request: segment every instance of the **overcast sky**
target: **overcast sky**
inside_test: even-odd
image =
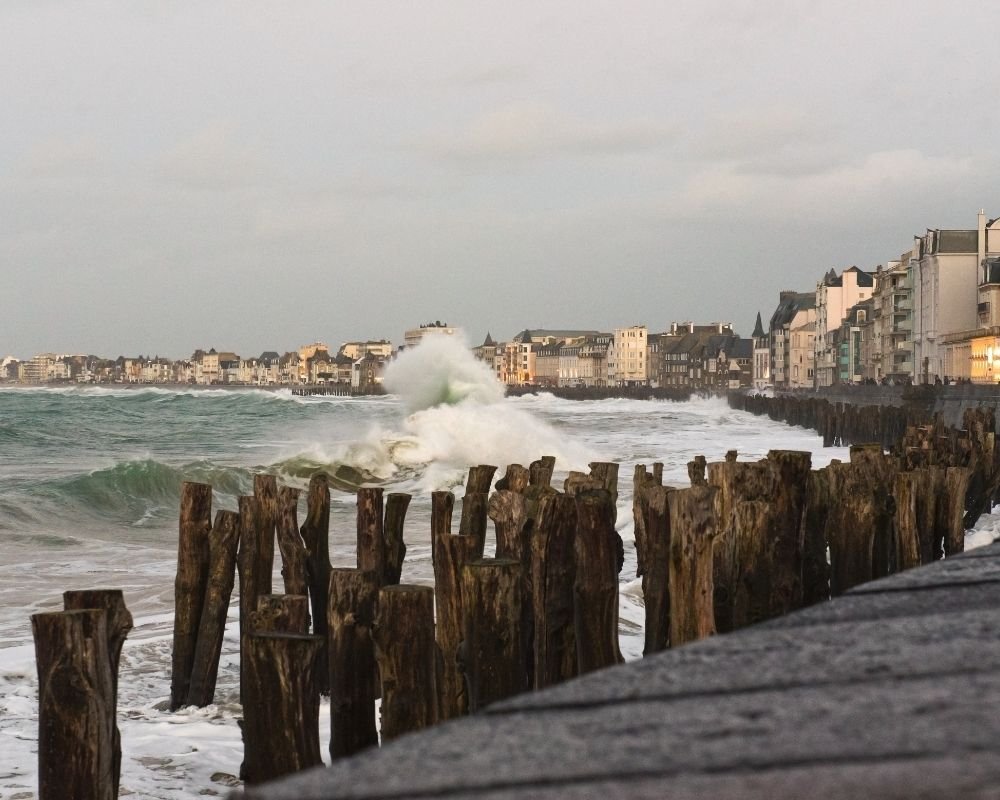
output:
[[[476,343],[489,331],[503,339],[525,327],[611,328],[640,322],[661,331],[673,320],[731,321],[747,336],[758,308],[768,318],[782,289],[810,290],[829,267],[873,266],[901,254],[926,227],[974,227],[978,209],[1000,216],[1000,5],[987,2],[594,2],[165,2],[66,2],[1,0],[0,13],[0,357],[46,351],[185,356],[199,346],[245,353],[361,338],[401,339],[404,329],[435,319],[461,326]]]

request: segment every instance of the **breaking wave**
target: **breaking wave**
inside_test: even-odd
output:
[[[411,489],[425,491],[448,488],[461,483],[469,465],[489,463],[502,468],[511,463],[527,464],[543,455],[555,455],[559,470],[582,469],[595,455],[524,408],[504,399],[504,388],[495,378],[491,368],[474,358],[462,337],[441,335],[426,338],[417,346],[405,352],[386,369],[385,388],[397,397],[409,414],[397,423],[372,426],[364,435],[331,445],[317,444],[276,465],[279,472],[292,472],[301,468],[344,472],[344,465],[356,471],[363,481],[402,484]]]

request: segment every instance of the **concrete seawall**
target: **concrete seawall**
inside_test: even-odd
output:
[[[839,402],[859,406],[881,406],[909,407],[930,414],[940,412],[943,416],[945,424],[960,428],[964,409],[982,406],[992,407],[1000,417],[1000,385],[994,386],[969,384],[942,386],[891,386],[865,385],[834,387],[828,389],[799,391],[784,393],[804,397],[821,397],[833,403]]]

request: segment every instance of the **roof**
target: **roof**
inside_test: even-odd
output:
[[[937,235],[937,244],[936,253],[978,253],[978,230],[938,230]]]
[[[597,335],[601,332],[594,330],[543,329],[525,329],[518,334],[514,339],[516,341],[532,341],[536,339],[563,339],[580,338]],[[527,339],[519,338],[527,335]]]
[[[487,332],[485,340],[481,346],[484,347],[488,347],[495,346],[496,344],[492,337],[490,332]]]
[[[748,359],[753,357],[753,343],[752,339],[738,338],[733,342],[732,350],[729,354],[730,358],[743,359]]]
[[[815,308],[815,294],[811,292],[804,293],[784,292],[770,321],[770,330],[774,331],[791,322],[799,311]]]
[[[766,336],[762,326],[762,321],[760,312],[758,311],[756,318],[756,323],[752,335],[755,338],[761,338]]]

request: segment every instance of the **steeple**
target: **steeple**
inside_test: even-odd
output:
[[[485,347],[495,346],[495,342],[492,337],[490,332],[487,332],[486,338],[482,346]]]
[[[758,311],[756,319],[756,324],[752,336],[754,338],[762,338],[766,335],[763,329],[762,324],[761,315],[759,311]]]

